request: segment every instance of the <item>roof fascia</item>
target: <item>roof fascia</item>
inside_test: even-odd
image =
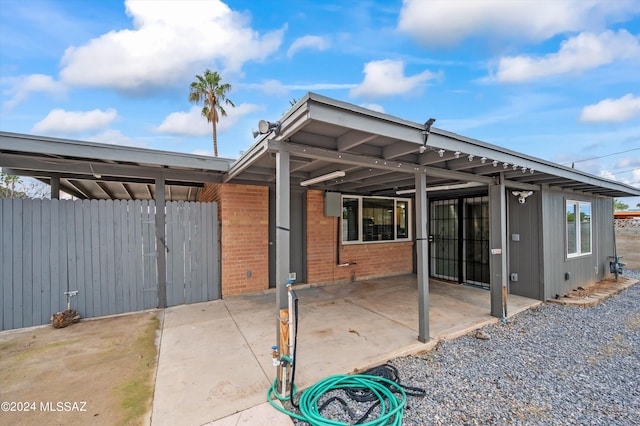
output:
[[[64,139],[5,132],[0,132],[0,151],[22,152],[32,154],[56,155],[107,161],[124,162],[187,168],[223,172],[228,170],[233,161],[229,159],[147,149]]]

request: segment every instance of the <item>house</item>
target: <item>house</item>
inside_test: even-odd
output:
[[[13,173],[33,176],[71,190],[85,198],[155,199],[158,207],[171,198],[166,188],[191,188],[190,197],[201,203],[215,203],[219,228],[219,258],[219,280],[217,297],[275,287],[277,309],[286,309],[286,284],[295,272],[295,282],[314,284],[416,273],[419,291],[419,340],[429,340],[428,305],[428,279],[433,278],[489,288],[492,316],[503,317],[505,292],[543,300],[609,276],[608,257],[614,254],[613,197],[640,196],[639,189],[432,127],[430,123],[414,123],[309,92],[276,122],[261,121],[255,144],[236,161],[178,154],[178,164],[169,153],[0,133],[0,165]],[[157,250],[167,242],[164,209],[155,209],[158,285],[158,306],[166,306],[170,285],[183,292],[183,283],[163,282],[167,265],[178,266],[181,261],[172,261],[173,251]],[[122,190],[133,184],[141,185],[139,192]]]

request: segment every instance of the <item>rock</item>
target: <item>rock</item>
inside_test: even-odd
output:
[[[80,316],[78,312],[72,309],[65,309],[64,311],[56,313],[51,316],[50,320],[54,328],[63,328],[75,323],[79,322]]]
[[[484,340],[490,340],[491,338],[491,336],[487,333],[481,330],[477,330],[475,334],[475,336],[477,339]]]

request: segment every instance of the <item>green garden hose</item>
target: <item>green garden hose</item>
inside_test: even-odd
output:
[[[344,425],[344,423],[325,418],[320,414],[319,402],[324,395],[333,390],[342,390],[355,389],[369,391],[376,397],[380,407],[380,415],[374,420],[361,424],[370,426],[389,425],[398,426],[402,424],[402,419],[406,398],[406,394],[401,385],[383,377],[362,374],[360,375],[334,375],[321,380],[303,392],[299,400],[300,415],[284,408],[277,404],[273,397],[281,401],[286,401],[292,399],[289,397],[283,398],[276,392],[276,380],[267,392],[267,398],[272,406],[283,413],[299,420],[307,422],[314,426],[337,425]],[[296,391],[295,386],[291,395],[295,396]]]

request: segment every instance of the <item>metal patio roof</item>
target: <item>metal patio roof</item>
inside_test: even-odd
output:
[[[432,127],[428,136],[424,124],[409,121],[308,92],[280,120],[279,132],[260,135],[255,143],[225,174],[224,181],[275,181],[275,153],[281,150],[290,152],[292,186],[297,186],[302,181],[337,171],[344,171],[346,176],[308,186],[314,188],[353,194],[395,196],[397,192],[414,188],[416,173],[426,173],[428,187],[441,190],[493,184],[501,174],[508,189],[537,190],[543,187],[555,188],[567,191],[613,197],[639,196],[640,189],[473,139]]]
[[[81,199],[134,199],[147,200],[155,198],[155,179],[161,176],[165,179],[166,201],[197,201],[199,193],[205,182],[221,182],[223,174],[228,170],[234,160],[219,158],[145,149],[4,132],[0,132],[0,166],[10,174],[33,177],[49,185],[54,177],[60,178],[60,190]]]

